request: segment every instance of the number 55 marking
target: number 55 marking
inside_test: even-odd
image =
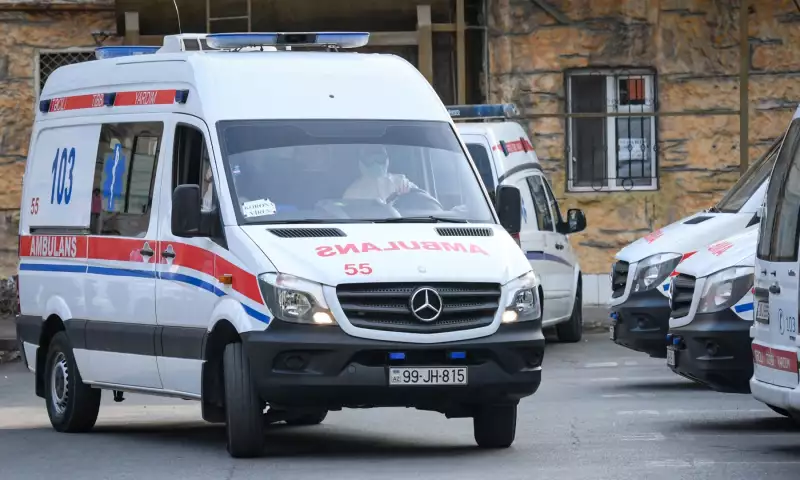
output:
[[[356,275],[358,274],[369,275],[374,272],[372,268],[368,263],[357,264],[345,264],[344,269],[346,274],[350,276]]]

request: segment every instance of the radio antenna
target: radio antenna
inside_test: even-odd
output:
[[[175,7],[178,25],[180,35],[182,32],[180,17],[179,9],[177,4],[177,0],[173,0],[174,7]]]

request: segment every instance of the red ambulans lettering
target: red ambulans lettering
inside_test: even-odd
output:
[[[77,237],[73,236],[33,236],[31,243],[29,256],[36,257],[76,258],[77,254]]]
[[[652,243],[663,235],[663,231],[659,229],[655,231],[644,237],[644,240],[648,243]]]
[[[55,98],[51,100],[50,107],[50,112],[57,112],[66,110],[67,100],[64,96],[60,98]]]
[[[327,246],[320,246],[315,248],[317,255],[321,257],[329,257],[341,254],[379,252],[423,250],[434,251],[460,252],[473,254],[490,255],[484,249],[477,245],[473,244],[466,245],[459,243],[428,241],[419,242],[417,241],[391,241],[384,245],[377,245],[370,242],[366,242],[359,244],[350,243],[350,244]]]
[[[708,251],[716,256],[719,256],[729,249],[733,247],[732,243],[726,241],[722,241],[714,244],[708,247]]]

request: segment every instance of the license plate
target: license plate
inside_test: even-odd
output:
[[[467,385],[467,367],[451,367],[441,368],[415,367],[402,368],[390,367],[389,385],[416,386],[443,385]]]
[[[757,302],[756,313],[756,320],[762,323],[769,323],[769,302]]]
[[[669,348],[668,346],[667,353],[667,362],[668,366],[676,366],[676,352],[674,348]]]
[[[613,324],[611,327],[610,325],[609,331],[610,339],[615,340],[615,327]]]

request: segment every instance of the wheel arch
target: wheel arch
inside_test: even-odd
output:
[[[209,333],[203,347],[203,361],[201,385],[201,407],[203,420],[213,423],[221,423],[225,421],[223,366],[222,360],[225,348],[228,344],[241,342],[241,338],[234,324],[226,319],[220,319],[214,324]]]
[[[43,323],[39,339],[35,362],[35,392],[37,396],[44,398],[44,377],[45,373],[47,356],[52,338],[58,333],[66,330],[63,320],[56,314],[51,314]]]

